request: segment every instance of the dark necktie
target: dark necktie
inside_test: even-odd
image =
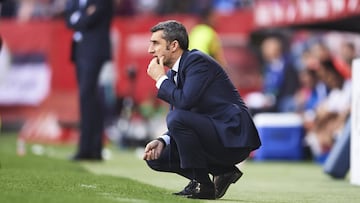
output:
[[[177,83],[177,82],[175,78],[175,77],[177,73],[176,71],[172,70],[171,71],[171,78],[173,82],[175,82],[176,85]]]
[[[177,84],[177,83],[175,79],[175,77],[177,73],[176,71],[172,70],[171,69],[171,74],[170,75],[171,79],[175,84],[176,86]],[[174,108],[173,104],[171,104],[170,107],[171,110],[175,109]]]

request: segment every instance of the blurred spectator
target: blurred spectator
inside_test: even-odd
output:
[[[225,69],[227,65],[219,36],[218,35],[213,26],[216,24],[216,14],[213,9],[213,8],[209,7],[200,12],[200,22],[191,29],[189,35],[189,49],[197,49],[211,56],[220,63],[220,65]]]
[[[336,137],[343,127],[346,120],[350,114],[351,100],[351,81],[345,79],[337,69],[331,60],[325,60],[327,61],[322,61],[317,72],[320,78],[326,85],[330,91],[329,95],[321,102],[315,110],[315,117],[311,125],[307,125],[307,131],[306,140],[312,151],[315,157],[319,157],[327,153],[330,149]]]

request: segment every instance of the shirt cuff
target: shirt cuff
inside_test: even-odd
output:
[[[80,11],[77,11],[73,13],[70,18],[70,23],[72,24],[76,24],[80,18],[81,14]]]
[[[166,145],[169,145],[170,143],[170,136],[168,135],[162,135],[158,137],[161,138],[165,141]]]
[[[160,89],[161,84],[162,84],[165,79],[169,79],[168,78],[166,75],[161,76],[157,81],[156,84],[157,89]]]

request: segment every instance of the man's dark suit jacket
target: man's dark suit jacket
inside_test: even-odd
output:
[[[222,142],[225,147],[236,148],[245,148],[256,149],[261,145],[257,130],[249,113],[237,90],[234,86],[225,72],[219,64],[213,59],[207,55],[196,50],[185,51],[181,57],[179,65],[177,80],[177,85],[170,80],[164,80],[159,89],[158,93],[158,97],[172,105],[177,109],[188,110],[209,117],[212,121]]]
[[[66,10],[66,21],[68,26],[75,31],[79,31],[82,35],[82,40],[76,43],[73,43],[71,58],[74,62],[77,57],[83,57],[87,59],[92,59],[101,60],[105,61],[111,59],[111,50],[109,30],[113,13],[112,0],[87,0],[87,6],[80,8],[79,4],[79,0],[72,0],[68,2]],[[70,16],[76,11],[81,11],[81,16],[79,20],[76,24],[70,24]],[[95,5],[97,9],[94,14],[90,15],[90,16],[86,14],[86,10],[89,5]],[[73,47],[76,46],[76,49]]]

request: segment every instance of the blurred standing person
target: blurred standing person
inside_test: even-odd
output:
[[[78,86],[80,95],[80,138],[77,153],[71,158],[76,161],[83,160],[102,160],[101,154],[103,145],[104,117],[103,107],[101,101],[101,97],[98,90],[98,81],[100,72],[103,64],[111,59],[110,27],[113,15],[113,9],[112,0],[68,0],[65,13],[67,26],[74,31],[72,43],[72,48],[71,59],[74,63],[76,67],[76,73]]]
[[[223,68],[227,68],[227,65],[219,36],[218,35],[214,28],[216,21],[216,14],[211,6],[203,9],[200,13],[200,23],[193,27],[189,34],[189,49],[197,49],[211,56],[220,63]]]

